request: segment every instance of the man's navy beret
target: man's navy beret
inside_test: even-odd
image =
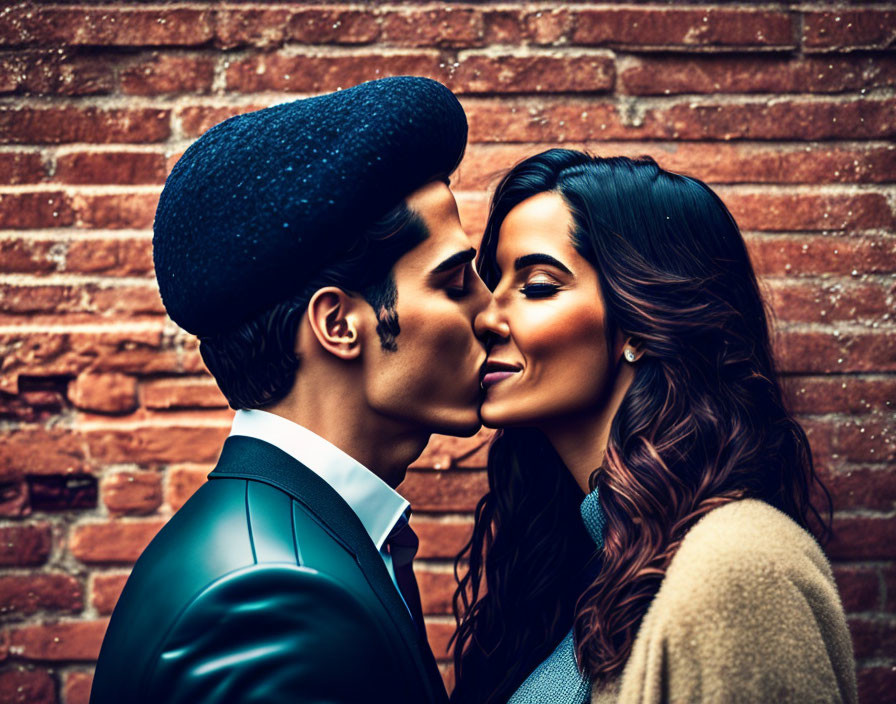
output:
[[[406,76],[375,80],[337,92],[283,104],[230,118],[210,129],[187,149],[166,180],[154,220],[153,255],[161,296],[170,317],[185,330],[201,336],[228,331],[256,313],[298,292],[313,276],[351,245],[360,232],[421,186],[450,174],[461,160],[466,144],[467,120],[458,100],[444,85],[430,79]]]

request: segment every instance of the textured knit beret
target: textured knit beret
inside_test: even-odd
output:
[[[314,275],[348,249],[362,231],[422,185],[451,173],[460,161],[466,145],[467,121],[458,100],[444,85],[430,79],[406,76],[380,79],[337,92],[278,105],[231,118],[211,128],[187,149],[166,180],[154,220],[153,257],[162,300],[172,320],[189,332],[202,336],[228,331],[256,313],[298,292]]]

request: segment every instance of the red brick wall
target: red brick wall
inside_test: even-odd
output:
[[[494,174],[523,156],[557,144],[583,145],[601,154],[651,154],[670,169],[689,172],[714,184],[738,219],[777,314],[777,349],[796,411],[811,435],[816,459],[836,498],[838,538],[829,547],[854,636],[863,702],[877,702],[896,689],[896,475],[894,467],[896,207],[896,96],[896,3],[840,7],[809,0],[802,4],[566,5],[396,3],[292,5],[268,3],[100,4],[5,4],[0,11],[0,476],[0,617],[0,702],[86,702],[91,670],[107,619],[132,562],[157,530],[196,488],[215,460],[232,415],[199,360],[195,342],[166,319],[153,279],[150,240],[154,206],[167,171],[189,142],[212,124],[237,112],[398,72],[433,76],[460,93],[469,116],[471,143],[455,184],[467,228],[480,232]],[[482,435],[473,442],[436,438],[401,490],[413,502],[422,543],[419,571],[434,649],[443,657],[449,632],[450,559],[469,532],[471,508],[484,489]]]

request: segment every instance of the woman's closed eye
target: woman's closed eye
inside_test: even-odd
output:
[[[544,298],[552,296],[558,292],[562,287],[559,283],[543,278],[533,278],[525,283],[520,289],[524,296],[528,298]]]

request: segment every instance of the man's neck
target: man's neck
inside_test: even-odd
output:
[[[316,393],[310,388],[300,389],[298,383],[288,397],[264,410],[301,425],[329,442],[366,467],[394,488],[403,481],[408,466],[421,454],[431,436],[418,428],[412,429],[378,415],[349,394],[327,393]]]

